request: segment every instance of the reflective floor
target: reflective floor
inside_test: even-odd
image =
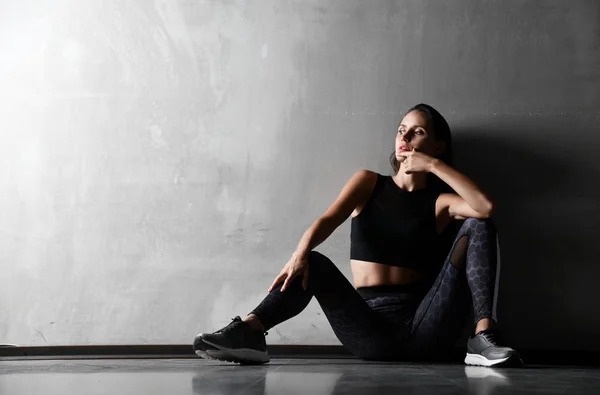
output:
[[[270,364],[259,366],[242,366],[198,359],[167,360],[163,359],[133,359],[102,360],[23,361],[0,360],[0,394],[65,394],[168,394],[172,395],[189,394],[312,394],[441,394],[600,394],[600,370],[591,368],[555,367],[534,366],[518,369],[495,369],[457,365],[430,365],[399,363],[374,363],[351,359],[273,359]]]

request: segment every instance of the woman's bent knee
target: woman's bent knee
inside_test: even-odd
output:
[[[343,276],[339,271],[335,264],[326,256],[316,251],[311,251],[307,258],[309,269],[308,279],[309,285],[313,292],[317,292],[317,290],[326,288],[331,285],[332,282],[336,282]]]
[[[315,251],[310,251],[307,257],[307,259],[310,269],[313,269],[313,266],[333,265],[333,262],[327,257],[319,252]]]
[[[496,232],[496,227],[493,220],[490,218],[480,218],[468,217],[464,222],[462,226],[471,230],[479,232],[485,230],[492,232]]]

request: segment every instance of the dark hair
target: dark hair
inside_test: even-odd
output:
[[[445,143],[445,150],[437,158],[449,165],[452,166],[453,161],[452,144],[452,138],[450,128],[444,117],[435,109],[429,105],[421,103],[414,106],[407,111],[405,115],[413,111],[419,111],[427,116],[429,122],[433,128],[433,133],[436,140],[440,140]],[[430,173],[428,179],[428,187],[433,187],[440,191],[451,191],[451,188],[436,176]],[[390,163],[395,174],[399,171],[400,165],[396,158],[395,151],[390,155]]]

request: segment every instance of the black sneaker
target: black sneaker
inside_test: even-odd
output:
[[[193,345],[194,350],[197,355],[205,359],[218,360],[226,360],[230,357],[227,353],[205,343],[204,342],[201,337],[201,333],[195,337]]]
[[[464,362],[468,365],[491,366],[497,366],[501,364],[504,366],[519,366],[523,364],[519,353],[512,348],[499,346],[498,334],[492,329],[488,329],[478,333],[477,335],[471,335],[467,342],[467,354]]]
[[[241,363],[242,364],[256,364],[269,362],[270,358],[267,353],[265,336],[262,332],[253,329],[238,316],[234,318],[230,324],[223,328],[211,334],[202,333],[195,338],[199,341],[194,341],[194,347],[198,355],[204,357],[203,354],[209,355],[209,359],[215,359]]]

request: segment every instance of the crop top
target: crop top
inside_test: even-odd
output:
[[[391,176],[384,176],[377,173],[377,182],[369,199],[359,214],[351,219],[351,247],[350,258],[356,260],[369,261],[393,266],[404,267],[430,272],[440,265],[440,238],[436,231],[436,225],[435,204],[439,193],[427,188],[413,191],[404,190],[395,183]]]

